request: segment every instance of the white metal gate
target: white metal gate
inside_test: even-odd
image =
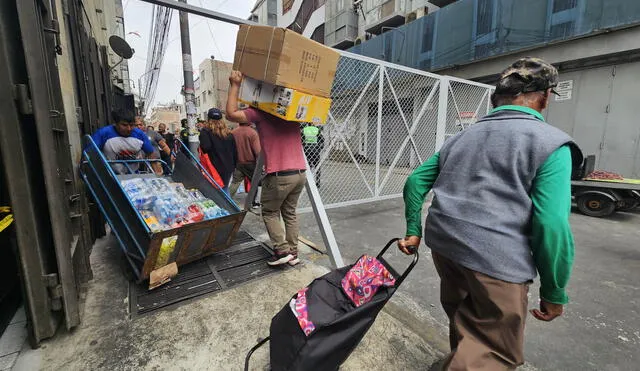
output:
[[[413,170],[439,149],[447,137],[463,129],[488,112],[490,105],[491,86],[447,76],[443,76],[341,51],[342,55],[332,92],[333,101],[328,122],[321,130],[322,138],[319,145],[306,147],[307,157],[326,209],[400,197],[406,179]],[[308,198],[302,197],[300,205],[302,211],[310,210]]]

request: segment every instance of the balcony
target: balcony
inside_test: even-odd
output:
[[[340,12],[326,19],[325,24],[325,45],[335,48],[344,50],[353,46],[358,36],[358,14],[351,9],[350,9],[340,11]],[[330,15],[331,14],[328,10],[326,14]]]
[[[394,28],[405,24],[405,15],[401,8],[403,6],[395,0],[389,0],[376,7],[367,13],[367,23],[364,28],[366,32],[377,35],[381,34],[383,31],[383,27],[388,28]]]
[[[354,46],[355,42],[357,38],[357,28],[349,26],[344,26],[337,30],[333,33],[325,36],[325,44],[333,48],[344,50]]]
[[[365,26],[365,31],[372,34],[377,35],[381,34],[383,27],[388,28],[386,27],[393,28],[398,27],[405,24],[405,14],[398,12],[394,12],[375,22]]]

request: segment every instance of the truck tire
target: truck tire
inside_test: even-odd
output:
[[[596,194],[585,194],[578,197],[577,202],[578,209],[584,214],[588,216],[595,217],[602,217],[610,215],[616,210],[616,204],[608,198],[602,195]]]
[[[629,211],[635,208],[639,205],[640,205],[640,201],[637,200],[633,198],[625,198],[619,205],[616,209],[616,210],[626,212],[624,211]]]

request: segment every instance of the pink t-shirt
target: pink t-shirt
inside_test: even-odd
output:
[[[248,121],[256,125],[258,132],[261,146],[265,159],[265,165],[267,174],[277,172],[291,170],[302,170],[306,168],[303,152],[300,125],[295,122],[289,122],[253,108],[247,108],[244,112]]]

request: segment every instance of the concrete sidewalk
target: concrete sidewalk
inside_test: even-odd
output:
[[[540,370],[595,371],[618,371],[637,370],[640,359],[640,251],[640,209],[633,212],[618,213],[606,218],[591,218],[575,212],[571,216],[571,223],[576,243],[576,254],[572,276],[568,289],[570,303],[566,306],[564,315],[550,323],[538,321],[531,316],[527,317],[525,343],[525,359]],[[376,254],[391,237],[401,237],[405,233],[404,206],[402,198],[328,210],[329,217],[345,262],[351,262],[362,254]],[[448,322],[439,302],[439,278],[432,262],[429,250],[423,245],[419,264],[401,287],[397,295],[409,295],[412,304],[403,303],[402,308],[418,307],[413,312],[416,317],[428,319],[411,327],[432,345],[446,340],[446,326]],[[321,246],[322,242],[313,213],[301,214],[301,234]],[[529,308],[534,308],[538,301],[539,279],[535,280],[529,291]],[[390,262],[399,266],[406,263],[406,257],[395,248],[389,255]],[[251,232],[260,234],[264,227],[256,223],[248,223]],[[520,369],[533,369],[529,366]]]
[[[329,270],[311,261],[324,258],[310,251],[304,251],[305,264],[279,274],[273,275],[230,290],[195,300],[179,307],[131,320],[128,311],[128,284],[123,274],[119,251],[114,239],[106,237],[95,246],[91,258],[94,276],[88,288],[82,324],[69,334],[63,330],[54,338],[43,343],[40,349],[32,350],[24,347],[13,370],[241,370],[247,352],[259,338],[268,335],[271,317],[280,310],[295,292]],[[423,332],[424,326],[416,326],[414,315],[420,310],[405,297],[399,295],[385,309],[360,345],[341,369],[348,370],[370,370],[390,367],[397,370],[424,370],[443,355],[442,342],[430,343],[424,339],[427,334],[413,331],[418,328]],[[268,370],[268,345],[256,352],[252,358],[252,370]]]

